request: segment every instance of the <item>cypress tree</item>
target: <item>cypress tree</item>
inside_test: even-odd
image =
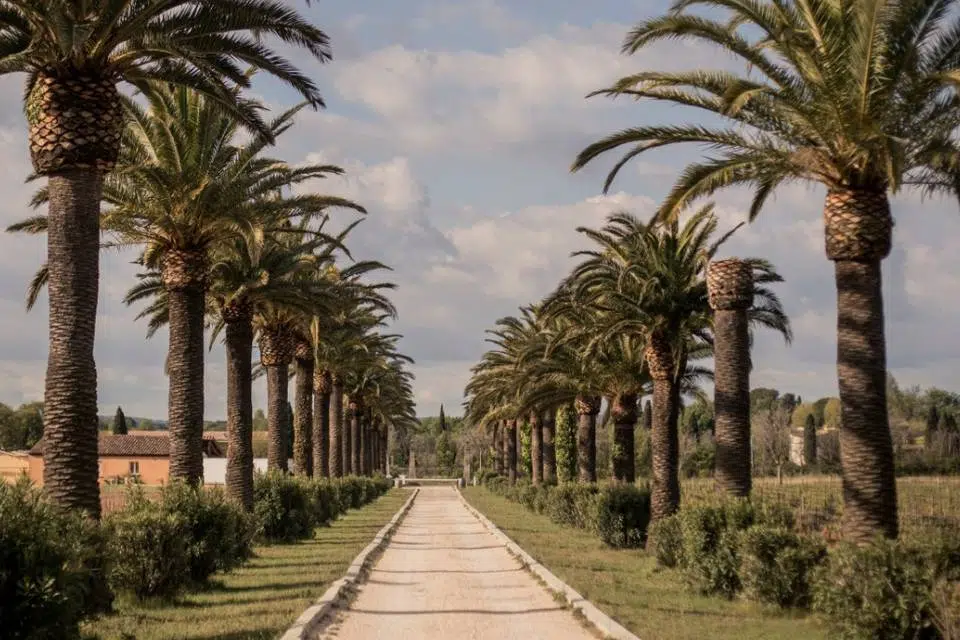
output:
[[[443,405],[441,404],[439,416],[439,429],[441,433],[445,432],[446,430],[445,416],[444,412]]]
[[[650,430],[652,429],[653,411],[652,406],[652,402],[649,400],[647,400],[644,405],[643,416],[642,424],[645,429]]]
[[[807,415],[804,428],[804,463],[808,466],[815,465],[817,461],[817,447],[816,424],[816,420],[812,413]]]
[[[121,407],[118,406],[114,419],[112,427],[112,433],[115,435],[126,435],[128,432],[127,422]]]
[[[939,421],[940,417],[935,405],[931,405],[928,410],[926,421],[925,445],[927,448],[932,447],[935,436],[939,426]]]

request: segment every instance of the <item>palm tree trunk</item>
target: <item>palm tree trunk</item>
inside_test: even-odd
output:
[[[717,487],[735,497],[748,497],[751,489],[750,412],[750,344],[747,312],[752,303],[754,295],[752,267],[747,262],[737,259],[729,259],[710,263],[707,278],[710,305],[714,310],[715,410],[716,476]]]
[[[651,435],[652,467],[651,522],[655,522],[674,513],[679,509],[680,495],[678,472],[679,442],[677,428],[677,419],[679,412],[679,396],[672,376],[665,379],[654,379],[653,388],[653,423]]]
[[[635,480],[635,442],[634,433],[638,417],[637,412],[637,394],[620,393],[615,395],[610,410],[614,425],[614,447],[612,465],[615,480],[632,484]]]
[[[389,470],[388,467],[388,459],[389,451],[388,453],[389,439],[389,423],[385,422],[382,426],[382,431],[380,434],[380,441],[381,445],[379,450],[380,458],[380,467],[384,475],[388,475]]]
[[[350,436],[350,445],[349,449],[350,461],[350,474],[359,475],[363,472],[360,467],[361,428],[360,423],[360,408],[358,403],[352,398],[348,398],[348,409]]]
[[[313,414],[313,387],[314,361],[312,357],[302,359],[298,357],[295,361],[294,435],[294,464],[299,474],[309,477],[313,476]]]
[[[360,438],[359,455],[361,475],[369,475],[368,457],[370,448],[369,445],[369,426],[361,411],[361,415],[358,417]]]
[[[70,169],[48,177],[49,200],[48,243],[49,348],[44,391],[43,476],[45,489],[54,501],[65,507],[84,511],[99,519],[101,510],[98,480],[98,425],[97,376],[94,353],[99,277],[99,222],[102,181],[100,170],[92,169]]]
[[[233,322],[226,322],[227,385],[227,426],[228,442],[225,483],[228,496],[238,501],[246,511],[252,512],[254,504],[253,482],[252,413],[252,348],[254,335],[250,315]]]
[[[578,478],[580,483],[592,483],[597,481],[596,468],[596,418],[600,408],[600,399],[594,397],[578,396],[575,400],[575,410],[578,416],[577,445]]]
[[[333,375],[331,381],[329,400],[329,453],[330,477],[343,477],[345,471],[343,449],[344,432],[343,425],[342,386],[337,376]]]
[[[556,482],[556,457],[555,444],[556,410],[548,410],[543,412],[541,421],[542,439],[543,481],[546,483],[552,483]]]
[[[824,212],[827,257],[835,263],[838,323],[837,348],[838,385],[841,404],[840,441],[844,499],[843,524],[845,537],[858,542],[868,541],[877,535],[896,538],[898,534],[898,511],[894,464],[894,452],[886,399],[886,353],[881,264],[890,251],[892,239],[892,220],[886,191],[832,190],[827,197]]]
[[[506,442],[507,474],[510,484],[515,484],[517,480],[518,462],[517,437],[517,420],[513,419],[507,421],[506,436]]]
[[[314,376],[313,440],[314,462],[314,478],[331,477],[329,447],[329,437],[330,418],[329,414],[330,398],[330,385],[329,374],[325,371],[315,371]]]
[[[288,401],[288,364],[266,366],[268,400],[268,469],[288,472],[286,416]]]
[[[530,413],[529,417],[531,433],[531,480],[532,484],[537,485],[541,484],[543,477],[542,442],[542,432],[539,414],[535,411]]]
[[[501,476],[505,475],[506,471],[504,442],[505,444],[504,435],[506,431],[506,425],[505,421],[498,420],[495,424],[494,437],[495,465],[496,473]]]
[[[170,461],[169,474],[171,479],[182,479],[192,484],[201,483],[203,476],[203,451],[202,447],[204,396],[204,330],[205,290],[194,280],[182,286],[167,286],[169,317],[169,348],[167,362],[169,382],[168,409],[168,429],[170,433]]]

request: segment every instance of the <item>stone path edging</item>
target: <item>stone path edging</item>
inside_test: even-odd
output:
[[[353,561],[344,576],[331,584],[323,595],[300,615],[291,627],[281,636],[279,640],[306,640],[326,616],[336,609],[339,603],[360,580],[372,561],[372,556],[386,546],[392,534],[411,507],[420,490],[416,488],[402,507]]]
[[[542,580],[550,590],[561,595],[572,609],[577,611],[607,638],[613,640],[640,640],[640,638],[625,628],[603,612],[538,562],[511,539],[491,521],[468,502],[458,489],[459,497],[469,511],[496,537],[503,543],[509,552],[518,557],[528,570]]]

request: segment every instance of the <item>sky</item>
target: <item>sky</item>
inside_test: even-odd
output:
[[[666,9],[665,0],[406,0],[355,0],[348,2],[290,0],[331,36],[335,60],[323,66],[294,51],[286,51],[318,82],[328,108],[299,113],[297,125],[280,139],[272,154],[294,163],[322,161],[342,165],[347,175],[309,185],[310,190],[354,198],[370,212],[347,241],[356,259],[377,259],[391,266],[402,351],[414,358],[415,392],[419,415],[459,414],[469,370],[487,348],[484,331],[497,320],[544,296],[575,263],[570,253],[590,246],[576,226],[599,227],[608,214],[622,209],[647,217],[685,163],[697,157],[697,149],[661,151],[628,165],[607,196],[600,195],[604,176],[617,157],[603,157],[575,175],[567,170],[579,149],[614,130],[641,124],[691,121],[697,115],[663,106],[583,96],[627,74],[645,69],[714,68],[733,64],[713,50],[679,42],[655,47],[630,57],[619,55],[620,42],[633,23]],[[780,190],[757,221],[739,230],[720,255],[771,259],[786,280],[777,289],[793,322],[795,341],[788,347],[778,335],[757,335],[751,383],[814,398],[836,393],[835,294],[832,266],[823,255],[822,188],[796,185]],[[960,313],[960,213],[954,200],[921,201],[918,194],[904,193],[894,200],[894,250],[884,264],[888,365],[901,384],[959,389],[960,345],[951,326]],[[165,419],[168,383],[163,370],[167,339],[165,330],[146,341],[146,326],[121,299],[136,279],[132,253],[103,253],[96,353],[101,414],[110,414],[121,404],[126,414]],[[45,255],[44,239],[0,233],[0,400],[11,405],[42,398],[47,349],[46,297],[28,314],[24,309],[25,286]],[[5,226],[30,214],[27,202],[37,183],[24,184],[30,169],[21,99],[23,78],[0,77],[0,221]],[[225,417],[225,354],[219,343],[207,354],[205,394],[207,420]],[[733,190],[716,198],[722,229],[744,220],[748,194]],[[260,77],[252,91],[278,111],[298,102],[295,92]],[[259,380],[254,391],[254,406],[265,407],[265,381]],[[335,214],[335,224],[348,224],[354,217],[346,212]]]

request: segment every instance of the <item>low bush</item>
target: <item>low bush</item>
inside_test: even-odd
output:
[[[308,484],[315,526],[323,526],[328,525],[335,520],[341,514],[341,499],[339,483],[332,482],[328,480],[318,480]]]
[[[312,534],[314,526],[314,517],[307,482],[297,477],[274,471],[263,474],[257,474],[254,483],[254,512],[258,522],[260,535],[266,542],[288,542],[307,537]]]
[[[870,545],[859,547],[849,544],[843,544],[831,550],[825,564],[817,570],[814,579],[813,607],[828,617],[841,638],[847,640],[902,640],[934,637],[932,594],[934,574],[922,551],[896,542],[881,539]]]
[[[803,536],[787,529],[762,525],[755,525],[741,534],[740,545],[741,562],[739,573],[746,597],[759,601],[775,604],[781,607],[806,607],[810,604],[812,572],[823,562],[826,555],[826,547],[822,540],[811,536]]]
[[[596,517],[593,527],[601,540],[610,546],[618,548],[635,548],[645,545],[650,517],[650,489],[626,484],[614,484],[600,489],[595,501]]]
[[[596,497],[599,490],[596,485],[574,484],[564,484],[551,489],[546,501],[546,514],[557,524],[572,526],[582,529],[590,529],[596,518]]]
[[[652,525],[650,529],[650,548],[660,566],[674,568],[679,565],[683,550],[681,522],[679,515],[675,514],[661,519]]]
[[[255,520],[237,505],[229,501],[221,488],[204,489],[181,482],[173,482],[162,489],[159,504],[164,512],[181,517],[184,521],[188,543],[190,580],[198,584],[205,583],[211,575],[218,571],[230,571],[238,567],[253,555],[252,545],[256,531]]]
[[[108,534],[108,549],[111,560],[110,583],[116,590],[132,593],[137,599],[157,598],[168,599],[178,594],[190,584],[191,561],[189,523],[184,517],[164,510],[160,504],[143,499],[130,503],[122,510],[109,515],[103,523]]]
[[[79,515],[64,512],[47,501],[41,492],[25,479],[13,484],[0,482],[0,627],[4,638],[29,640],[70,638],[77,636],[78,622],[110,610],[113,598],[106,581],[106,559],[104,539],[96,523]]]

